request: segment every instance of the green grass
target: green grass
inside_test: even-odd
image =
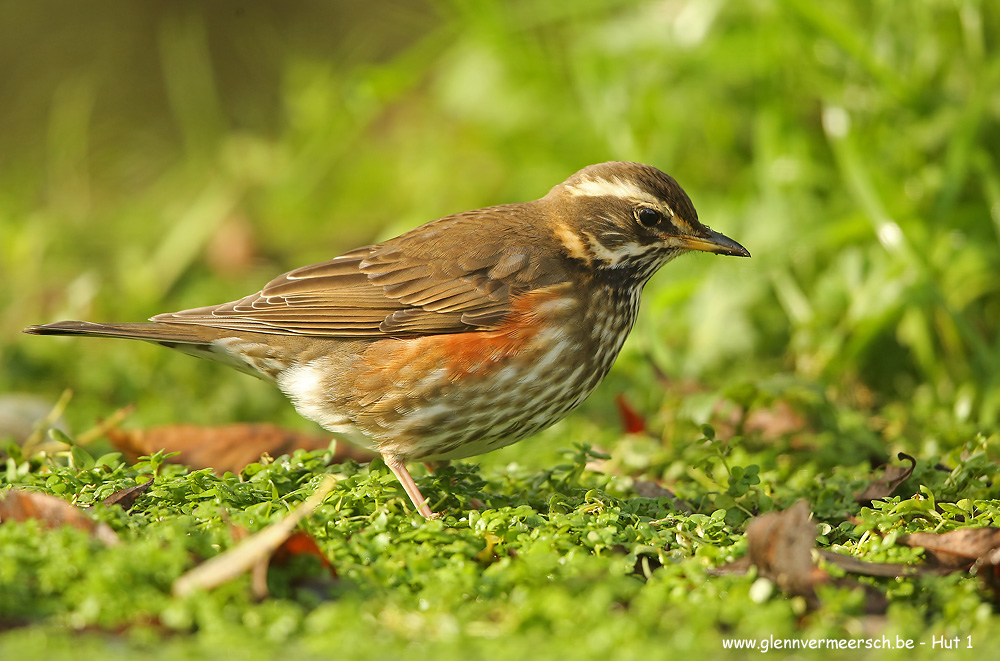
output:
[[[928,648],[931,635],[970,636],[979,654],[1000,647],[994,597],[971,576],[871,580],[892,604],[884,618],[865,615],[858,594],[830,591],[815,612],[748,576],[710,577],[705,571],[743,553],[748,516],[808,499],[823,534],[819,542],[870,560],[911,560],[914,552],[892,543],[897,533],[999,524],[996,478],[1000,419],[1000,13],[991,2],[967,0],[912,2],[480,2],[443,0],[427,5],[400,2],[358,16],[331,3],[277,10],[221,4],[187,10],[128,3],[106,15],[27,4],[3,8],[0,152],[0,393],[31,393],[50,404],[71,387],[65,422],[74,438],[125,404],[136,404],[129,426],[264,420],[310,429],[271,387],[222,368],[146,345],[20,336],[27,324],[63,319],[128,320],[243,296],[275,275],[459,210],[535,198],[585,164],[614,159],[645,161],[673,174],[690,194],[703,221],[749,247],[750,261],[691,256],[666,267],[647,287],[641,317],[611,376],[572,418],[524,443],[418,480],[449,514],[430,524],[415,518],[385,467],[326,466],[322,452],[279,461],[251,474],[221,478],[168,467],[132,513],[95,509],[125,541],[108,550],[74,529],[43,533],[32,523],[0,525],[0,655],[22,658],[99,654],[358,656],[577,656],[627,658],[721,654],[723,637],[903,637],[929,643],[918,654],[948,657]],[[171,581],[198,561],[232,545],[227,521],[256,531],[303,499],[326,471],[344,476],[334,495],[306,524],[341,575],[336,584],[309,585],[319,568],[304,562],[273,574],[271,600],[252,602],[248,579],[182,601],[168,596]],[[13,448],[0,485],[28,486],[87,504],[153,470],[111,459],[99,470],[62,457],[24,457]],[[866,509],[851,500],[879,464],[902,450],[918,458],[918,469],[895,496]],[[635,493],[633,481],[659,479],[697,509],[689,516]],[[624,435],[613,401],[622,392],[647,420],[646,434]],[[607,476],[584,469],[580,443],[608,451]],[[716,440],[703,438],[703,423],[715,425]]]

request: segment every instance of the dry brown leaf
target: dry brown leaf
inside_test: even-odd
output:
[[[66,525],[72,526],[89,533],[95,538],[107,546],[114,546],[120,543],[118,536],[107,524],[93,520],[80,509],[56,496],[19,489],[11,489],[4,494],[0,492],[0,522],[15,521],[38,520],[47,528],[54,528]]]
[[[956,571],[967,571],[979,577],[982,585],[996,597],[1000,596],[1000,528],[994,527],[960,529],[941,534],[929,533],[918,533],[902,536],[897,540],[900,544],[912,547],[924,547],[926,564],[936,568],[939,573],[948,573]]]
[[[816,527],[810,519],[810,510],[807,503],[800,501],[786,511],[765,514],[753,520],[747,528],[748,555],[715,570],[714,575],[745,573],[751,564],[757,566],[760,575],[774,582],[783,592],[804,597],[811,609],[820,605],[815,588],[823,583],[853,590],[862,589],[865,593],[865,612],[870,615],[884,613],[888,606],[887,597],[873,587],[845,578],[831,578],[829,574],[817,566],[814,555],[821,556],[853,573],[896,576],[909,573],[910,567],[890,568],[896,573],[888,573],[891,569],[883,563],[866,563],[852,559],[840,560],[844,557],[828,551],[815,552]]]
[[[784,592],[805,597],[812,608],[818,605],[814,586],[829,579],[828,574],[815,566],[811,555],[817,533],[816,525],[811,521],[809,505],[804,501],[800,501],[787,510],[769,513],[756,518],[747,526],[748,553],[751,563],[757,566],[761,575],[771,580]]]
[[[915,468],[916,460],[907,454],[900,452],[896,457],[901,460],[910,462],[909,466],[885,465],[882,476],[873,478],[866,488],[858,492],[854,498],[854,502],[870,507],[872,500],[890,497],[904,481],[909,478]]]
[[[258,424],[238,424],[210,427],[191,425],[172,425],[147,429],[120,429],[108,430],[107,435],[112,444],[132,461],[160,450],[181,453],[167,461],[197,468],[211,468],[218,474],[228,472],[237,473],[250,463],[256,462],[265,454],[274,457],[292,453],[295,449],[318,450],[327,448],[332,440],[327,436],[317,436],[262,423]],[[373,452],[338,442],[333,461],[355,460],[361,462],[369,461],[375,456]]]
[[[824,583],[852,589],[863,588],[866,593],[866,612],[870,614],[884,613],[888,605],[885,595],[871,587],[846,578],[833,579],[815,564],[814,554],[850,574],[888,578],[946,574],[951,572],[969,570],[978,575],[985,587],[1000,595],[1000,528],[993,527],[957,530],[942,534],[918,533],[900,536],[897,541],[902,545],[925,548],[926,566],[915,566],[898,563],[882,563],[866,562],[825,549],[814,549],[815,527],[809,520],[809,508],[803,501],[783,512],[770,513],[754,519],[747,528],[748,555],[711,571],[711,575],[744,574],[752,564],[757,566],[760,575],[771,580],[784,592],[805,597],[811,607],[818,606],[815,587]]]
[[[104,505],[109,506],[117,505],[126,511],[130,510],[138,498],[145,493],[152,487],[154,480],[151,479],[143,483],[117,491],[101,501]]]
[[[940,534],[932,533],[916,533],[900,536],[897,541],[899,544],[911,547],[924,547],[925,557],[929,566],[938,566],[943,568],[968,569],[979,559],[994,550],[1000,548],[1000,528],[992,527],[966,528]]]

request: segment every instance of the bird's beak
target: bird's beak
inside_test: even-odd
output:
[[[675,238],[676,243],[684,248],[724,255],[750,257],[749,251],[737,242],[718,232],[707,228],[701,236],[688,235]]]

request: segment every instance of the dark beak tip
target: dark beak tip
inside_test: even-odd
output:
[[[728,256],[733,256],[750,258],[751,256],[748,250],[741,246],[737,248],[729,248],[721,250],[715,254],[718,254]]]
[[[744,246],[724,235],[713,230],[709,230],[709,239],[717,248],[712,251],[716,254],[730,256],[747,257],[751,256],[749,252]]]

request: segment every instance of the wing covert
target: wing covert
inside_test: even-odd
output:
[[[495,215],[520,216],[522,205],[508,205],[448,217],[423,226],[389,241],[359,248],[327,261],[295,269],[272,280],[260,292],[226,304],[158,315],[151,320],[170,323],[195,324],[237,330],[336,337],[405,336],[494,329],[512,309],[512,298],[537,286],[551,285],[555,277],[537,278],[544,271],[531,243],[504,241],[490,235],[486,219]],[[466,250],[459,257],[450,256],[457,244]]]

